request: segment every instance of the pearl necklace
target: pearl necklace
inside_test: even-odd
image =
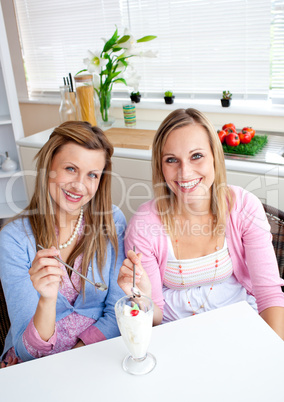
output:
[[[82,222],[83,216],[83,207],[81,207],[81,208],[77,223],[71,236],[68,241],[62,244],[59,244],[59,248],[60,250],[69,246],[73,241],[77,235]]]
[[[215,269],[213,281],[206,296],[205,301],[203,301],[201,305],[195,310],[191,307],[191,303],[188,297],[188,293],[186,290],[187,303],[190,308],[193,316],[194,315],[201,309],[204,308],[205,303],[207,302],[210,294],[213,289],[213,288],[215,281],[217,270],[219,265],[218,254],[220,253],[218,253],[215,260]],[[181,278],[181,284],[184,285],[185,285],[184,279],[182,274],[183,274],[182,266],[180,263],[178,268]],[[176,244],[177,256],[177,260],[180,261],[179,254],[178,240],[177,239],[175,240]],[[217,244],[215,248],[217,252],[218,250],[219,252],[219,248]]]

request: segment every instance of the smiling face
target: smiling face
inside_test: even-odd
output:
[[[162,152],[162,171],[166,182],[168,186],[182,203],[188,204],[192,207],[197,209],[208,210],[210,205],[210,197],[211,191],[209,191],[214,181],[214,160],[206,130],[200,124],[190,124],[174,130],[170,133],[167,139]]]
[[[49,190],[51,198],[58,208],[55,209],[60,213],[64,212],[73,216],[79,214],[80,208],[89,202],[95,195],[99,185],[102,172],[105,166],[105,154],[103,150],[97,150],[87,149],[70,141],[60,149],[53,158],[49,175]]]

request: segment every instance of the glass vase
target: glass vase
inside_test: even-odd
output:
[[[109,110],[111,106],[111,90],[107,90],[101,89],[99,92],[99,104],[100,116],[101,120],[100,122],[102,126],[107,127],[112,126],[115,120],[114,118],[110,116],[109,111]]]

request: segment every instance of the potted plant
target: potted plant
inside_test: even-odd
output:
[[[137,92],[131,92],[130,97],[132,102],[139,103],[141,98],[141,95],[139,91]]]
[[[164,99],[166,104],[173,104],[174,102],[174,100],[175,96],[174,96],[172,91],[166,91],[164,94]]]
[[[145,36],[136,40],[129,30],[125,28],[123,36],[119,35],[117,28],[110,39],[104,40],[104,44],[102,50],[88,51],[88,57],[83,60],[87,67],[76,74],[79,74],[86,71],[93,74],[93,86],[99,101],[99,109],[102,122],[99,122],[105,127],[110,126],[114,120],[109,117],[109,111],[111,104],[112,89],[114,84],[123,84],[132,88],[138,85],[140,78],[132,66],[129,69],[129,61],[134,57],[156,57],[155,53],[150,50],[139,50],[140,43],[148,42],[154,40],[157,36],[149,35]],[[123,78],[125,72],[130,70],[131,73],[127,79]]]
[[[224,107],[229,107],[230,105],[231,100],[232,96],[233,95],[229,92],[231,91],[223,91],[222,96],[221,103],[223,108]]]

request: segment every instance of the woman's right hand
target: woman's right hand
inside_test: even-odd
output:
[[[139,289],[142,294],[147,296],[151,299],[151,293],[152,289],[150,280],[146,272],[143,268],[141,263],[142,253],[135,254],[135,251],[129,250],[127,254],[127,259],[124,260],[122,265],[118,276],[118,284],[124,292],[128,295],[132,294],[131,289],[133,286],[133,265],[135,264],[136,267],[135,272],[136,273],[135,278],[135,287]]]
[[[14,359],[10,356],[8,359],[8,362],[7,363],[3,362],[0,363],[0,368],[3,368],[8,367],[14,365],[18,363],[18,359],[16,356]]]
[[[57,298],[57,296],[61,279],[66,273],[60,268],[61,263],[52,257],[59,255],[59,251],[54,247],[49,248],[51,249],[46,249],[38,251],[32,263],[32,265],[29,271],[30,277],[34,287],[37,291],[44,299],[48,299],[53,300]]]

